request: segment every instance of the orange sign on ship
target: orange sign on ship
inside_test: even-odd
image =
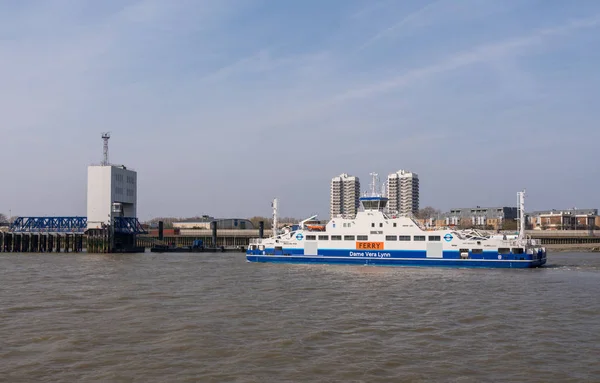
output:
[[[356,249],[359,250],[383,250],[384,248],[384,243],[382,242],[356,242]]]

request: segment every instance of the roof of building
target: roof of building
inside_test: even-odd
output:
[[[566,215],[598,215],[598,209],[581,209],[574,208],[570,209],[554,209],[550,210],[536,211],[528,213],[530,215],[551,215],[555,214],[557,215],[561,214]]]
[[[497,217],[498,213],[504,214],[506,212],[512,213],[516,213],[517,209],[516,207],[487,207],[475,206],[477,207],[461,208],[451,208],[449,212],[444,213],[441,215],[446,217],[451,216],[455,216],[470,217],[474,215],[484,215],[488,217]]]

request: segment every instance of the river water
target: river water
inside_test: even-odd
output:
[[[490,270],[349,266],[249,264],[243,254],[143,254],[133,255],[35,254],[0,255],[0,382],[447,382],[600,382],[600,254],[570,253],[549,254],[549,264],[544,269],[516,270]]]

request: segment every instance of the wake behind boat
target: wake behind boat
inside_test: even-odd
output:
[[[370,196],[360,197],[361,209],[354,218],[333,218],[325,225],[317,225],[310,223],[316,216],[311,217],[294,226],[274,231],[274,237],[251,240],[246,256],[248,262],[303,263],[374,265],[387,266],[428,266],[506,268],[529,268],[543,266],[546,262],[546,249],[525,235],[525,227],[524,204],[525,192],[518,192],[520,220],[519,234],[514,236],[496,235],[474,230],[426,230],[410,217],[400,217],[390,216],[384,212],[388,199],[373,192]],[[274,213],[273,227],[277,228],[277,199],[273,203]]]

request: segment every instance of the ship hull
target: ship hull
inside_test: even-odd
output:
[[[351,250],[321,250],[318,255],[302,255],[303,249],[285,249],[281,250],[267,249],[265,251],[255,251],[249,250],[246,255],[248,262],[274,263],[336,264],[355,265],[390,266],[403,266],[414,267],[418,266],[431,267],[497,268],[533,268],[543,266],[546,262],[546,251],[539,251],[534,254],[500,254],[496,251],[487,251],[480,254],[469,254],[468,258],[462,258],[458,251],[444,251],[441,257],[429,258],[426,251],[389,251],[359,252]]]
[[[321,256],[289,255],[282,256],[274,255],[253,255],[247,254],[247,262],[270,263],[322,264],[348,265],[388,266],[421,267],[447,267],[470,268],[534,268],[543,266],[546,262],[546,257],[534,260],[520,260],[466,259],[440,259],[418,258],[371,258],[349,257]]]

